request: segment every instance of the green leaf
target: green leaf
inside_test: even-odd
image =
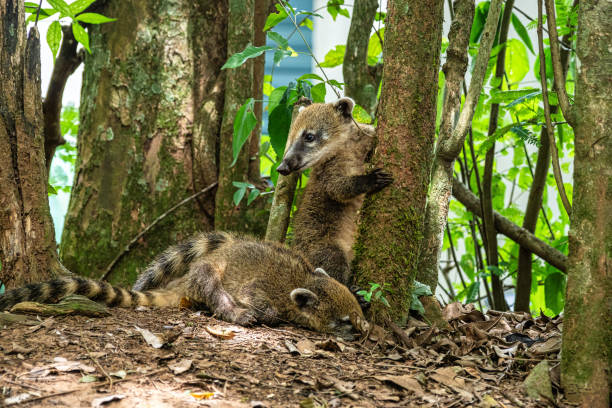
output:
[[[274,55],[274,64],[278,66],[283,59],[292,55],[292,51],[290,50],[276,49]]]
[[[253,110],[254,106],[254,98],[249,98],[239,109],[236,114],[233,127],[232,147],[233,151],[233,160],[230,167],[234,167],[241,149],[258,122]]]
[[[283,158],[285,147],[290,127],[292,113],[292,109],[284,104],[280,104],[269,114],[268,131],[273,149],[274,149],[278,158]]]
[[[324,61],[320,65],[321,67],[328,68],[339,66],[343,63],[346,45],[337,45],[334,49],[330,50],[325,56]]]
[[[69,6],[72,13],[76,14],[81,12],[88,8],[95,0],[77,0],[72,3]]]
[[[271,31],[266,35],[272,40],[277,43],[280,47],[286,49],[289,45],[288,40],[281,35],[275,32]]]
[[[315,85],[310,89],[313,102],[318,103],[323,103],[325,102],[326,90],[326,84],[323,82],[320,83]]]
[[[298,81],[303,80],[313,79],[315,80],[324,81],[324,79],[318,75],[313,73],[308,73],[301,76],[297,79]]]
[[[236,191],[233,196],[233,202],[237,207],[243,198],[246,192],[246,186],[244,187],[242,187],[237,190]]]
[[[511,39],[506,42],[505,65],[505,71],[508,77],[509,83],[517,83],[521,81],[529,71],[529,62],[525,45],[517,39]]]
[[[549,46],[544,49],[544,55],[546,62],[546,77],[548,81],[552,81],[553,75],[552,60]],[[535,76],[538,81],[540,81],[540,59],[538,55],[534,64],[533,71]]]
[[[115,21],[117,20],[114,18],[110,18],[100,14],[96,13],[83,13],[77,16],[76,15],[76,20],[81,21],[85,23],[96,24],[100,24]]]
[[[479,292],[480,281],[479,280],[475,280],[475,281],[468,285],[466,297],[466,303],[471,303],[475,301],[477,299]]]
[[[274,47],[268,46],[262,46],[256,47],[249,44],[243,51],[235,54],[230,57],[227,62],[223,65],[221,69],[235,68],[240,66],[245,63],[247,59],[253,58],[257,57],[265,52],[265,51],[274,49]]]
[[[534,89],[506,90],[502,91],[495,89],[491,89],[491,95],[490,103],[497,103],[497,104],[509,102],[513,103],[522,98],[526,97],[535,93],[539,93],[541,91]],[[526,98],[517,103],[519,103],[530,98]]]
[[[312,31],[314,31],[314,27],[312,19],[306,18],[300,23],[300,26],[305,26],[311,30]]]
[[[89,47],[89,39],[88,34],[85,30],[78,22],[74,21],[73,20],[72,27],[73,33],[76,40],[83,45],[86,50],[91,54],[91,51]]]
[[[282,87],[275,88],[271,93],[268,100],[268,109],[270,113],[279,105],[288,87],[286,86],[280,86]]]
[[[248,196],[247,201],[247,206],[251,204],[260,194],[261,193],[260,190],[256,189],[252,189]]]
[[[266,31],[274,27],[288,16],[284,8],[279,4],[275,4],[275,6],[278,12],[276,13],[271,13],[267,18],[264,26],[263,31]]]
[[[425,312],[424,307],[422,303],[418,298],[418,297],[413,294],[411,300],[410,309],[413,310],[417,311],[419,314],[423,315]]]
[[[511,22],[514,28],[518,35],[526,46],[528,47],[532,54],[534,54],[533,46],[527,30],[518,17],[513,13],[511,17]]]
[[[49,27],[46,37],[47,42],[52,52],[54,61],[55,61],[60,45],[62,34],[62,30],[59,21],[53,21]]]
[[[339,14],[344,16],[348,18],[350,16],[347,9],[340,7],[344,4],[344,0],[329,0],[327,3],[327,9],[328,13],[332,16],[333,20],[335,21],[338,15]]]
[[[48,195],[57,195],[57,191],[55,187],[50,184],[48,184]]]
[[[353,111],[353,116],[356,121],[360,123],[363,123],[368,124],[372,123],[372,119],[371,117],[365,109],[359,105],[355,105]]]
[[[431,296],[432,292],[429,286],[420,282],[415,280],[413,284],[413,286],[412,293],[416,296],[420,297],[421,296]]]
[[[539,90],[528,90],[529,92],[513,100],[505,106],[507,107],[505,108],[510,108],[534,98],[540,96],[542,92]]]
[[[559,272],[557,273],[553,273],[547,276],[544,283],[545,295],[545,303],[547,308],[551,310],[556,314],[558,314],[563,310],[566,281],[566,276]]]
[[[478,4],[475,10],[474,18],[470,35],[470,43],[477,43],[481,36],[488,13],[490,5],[490,1],[486,1]]]
[[[48,2],[55,10],[59,11],[61,15],[68,16],[74,18],[74,14],[71,9],[68,5],[64,0],[48,0]]]

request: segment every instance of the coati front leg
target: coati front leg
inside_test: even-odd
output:
[[[307,254],[308,258],[312,264],[325,270],[329,276],[346,285],[348,285],[350,278],[350,269],[348,260],[344,251],[341,247],[333,242],[323,242],[318,247]]]
[[[329,182],[325,183],[327,192],[330,197],[336,201],[343,202],[351,199],[363,194],[371,194],[379,191],[393,182],[393,176],[389,173],[385,172],[380,167],[364,175],[349,176],[343,177],[338,177],[334,179],[330,178]]]
[[[256,321],[255,315],[252,310],[238,306],[232,295],[225,290],[220,279],[213,266],[206,262],[200,262],[191,266],[191,270],[185,280],[185,291],[190,298],[194,301],[202,303],[213,313],[221,319],[228,322],[246,326],[253,325]]]

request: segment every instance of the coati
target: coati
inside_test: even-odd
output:
[[[332,103],[311,105],[302,108],[291,126],[287,142],[289,146],[277,171],[284,175],[312,168],[302,201],[293,220],[294,235],[291,247],[301,250],[314,266],[323,268],[332,277],[344,284],[350,284],[350,263],[353,257],[352,248],[356,234],[358,212],[367,193],[376,193],[393,182],[392,176],[381,169],[376,169],[366,175],[365,168],[366,158],[373,148],[375,140],[373,126],[355,123],[352,115],[354,100],[344,97]]]
[[[164,285],[164,288],[147,291],[129,290],[112,286],[108,283],[74,276],[62,278],[7,291],[0,299],[0,310],[5,310],[22,301],[56,302],[69,294],[79,294],[111,306],[131,307],[139,305],[154,306],[178,306],[181,299],[186,298],[193,303],[203,305],[223,320],[241,325],[264,324],[272,325],[287,322],[317,331],[346,336],[352,327],[361,333],[367,331],[369,326],[355,298],[346,287],[330,277],[320,268],[314,269],[302,255],[282,245],[243,238],[227,233],[212,232],[197,235],[182,244],[169,248],[143,272],[135,286],[144,290],[148,287]]]

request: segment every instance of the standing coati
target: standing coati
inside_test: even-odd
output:
[[[357,217],[366,193],[375,193],[393,182],[391,175],[378,169],[365,174],[365,159],[374,147],[375,137],[373,126],[355,123],[352,114],[354,103],[351,98],[342,98],[332,103],[312,105],[302,108],[291,126],[287,142],[289,146],[277,171],[283,175],[312,168],[303,198],[293,221],[294,237],[291,245],[304,253],[313,266],[322,268],[341,283],[348,284],[350,279],[350,263],[353,257],[352,249],[357,228]]]
[[[112,286],[106,282],[71,276],[7,291],[4,296],[0,296],[0,310],[5,310],[22,301],[55,302],[70,294],[79,294],[111,306],[131,307],[139,305],[156,306],[178,306],[182,298],[186,298],[193,303],[203,305],[223,320],[242,325],[291,323],[317,331],[345,335],[352,328],[364,333],[369,327],[355,298],[346,287],[330,277],[320,268],[314,269],[302,255],[279,244],[242,238],[226,233],[213,232],[200,234],[181,244],[166,250],[140,277],[135,287],[146,288],[165,284],[165,288],[148,291],[128,290]]]

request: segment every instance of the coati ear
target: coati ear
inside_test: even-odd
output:
[[[319,267],[314,270],[315,275],[319,275],[327,277],[329,277],[329,276],[326,271],[322,268]]]
[[[298,113],[305,109],[306,107],[311,105],[312,103],[312,101],[311,100],[307,98],[302,96],[296,103],[296,104],[300,105],[298,109]]]
[[[307,307],[311,307],[315,306],[318,302],[318,296],[313,292],[307,289],[303,288],[297,288],[292,290],[290,294],[291,300],[301,309]]]
[[[351,118],[352,116],[352,112],[355,104],[353,100],[348,97],[344,97],[339,99],[333,103],[334,108],[341,113],[343,117],[347,118]]]

